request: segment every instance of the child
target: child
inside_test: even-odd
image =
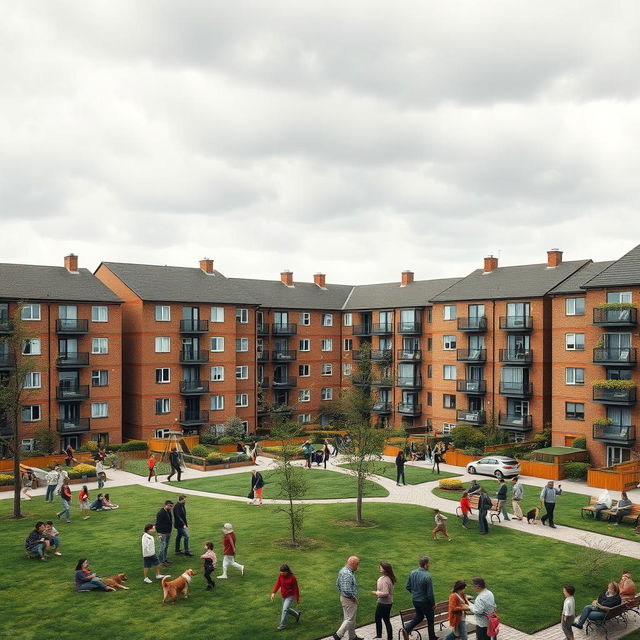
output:
[[[152,477],[155,477],[155,481],[158,482],[158,478],[156,468],[156,461],[155,457],[153,453],[151,453],[148,459],[147,463],[149,472],[148,475],[148,482],[150,482]]]
[[[452,539],[448,534],[446,526],[446,521],[448,518],[437,509],[434,509],[434,514],[436,525],[432,532],[433,540],[436,540],[438,532],[441,532],[450,542]]]
[[[206,589],[210,591],[214,589],[215,583],[211,578],[211,574],[216,569],[217,559],[214,549],[214,545],[212,541],[207,541],[204,546],[205,552],[200,556],[203,560],[204,577],[207,582],[207,586]]]
[[[81,511],[84,520],[89,519],[89,514],[88,512],[90,507],[88,490],[86,485],[83,485],[81,490],[78,495],[79,504]]]
[[[63,555],[59,551],[59,532],[54,526],[52,521],[47,521],[43,532],[43,536],[47,541],[47,549],[54,549],[54,555],[59,556]]]
[[[468,492],[465,491],[462,496],[460,502],[460,506],[462,514],[462,527],[467,529],[467,523],[472,510],[471,507],[470,501],[468,497]]]
[[[103,510],[109,510],[118,509],[119,505],[111,503],[110,498],[108,493],[107,492],[104,496],[103,501]]]
[[[561,618],[561,627],[567,640],[573,640],[572,624],[575,618],[575,600],[574,598],[575,590],[574,586],[567,584],[563,585],[563,593],[565,597]]]
[[[101,492],[97,497],[90,505],[90,510],[94,510],[98,511],[103,510],[104,506],[103,498],[103,494]]]
[[[143,562],[143,581],[149,584],[153,582],[148,576],[149,568],[155,568],[156,578],[158,581],[167,576],[160,573],[160,562],[155,551],[155,541],[152,534],[154,531],[154,523],[149,523],[144,526],[144,532],[141,539]]]
[[[32,488],[34,477],[30,469],[24,469],[21,476],[21,484],[22,488],[21,493],[21,499],[30,500],[33,499],[28,492]]]

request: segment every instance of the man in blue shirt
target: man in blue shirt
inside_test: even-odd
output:
[[[556,528],[554,522],[554,512],[556,501],[556,496],[562,494],[561,486],[559,483],[557,490],[554,486],[553,481],[549,481],[541,491],[540,496],[541,501],[544,503],[546,514],[542,516],[541,521],[544,526],[547,520],[548,520],[550,528]]]
[[[347,640],[364,640],[356,635],[356,619],[358,603],[358,591],[355,573],[359,564],[359,558],[355,556],[349,557],[345,566],[339,571],[336,582],[336,587],[340,595],[340,599],[343,611],[343,621],[340,627],[333,635],[333,640],[339,640],[347,634]]]
[[[415,612],[415,617],[401,629],[404,640],[409,640],[409,636],[414,628],[424,619],[427,618],[429,640],[437,640],[434,627],[434,612],[435,600],[431,576],[428,570],[430,561],[429,557],[425,556],[420,558],[419,563],[419,567],[411,572],[406,585],[406,589],[411,593],[413,605]]]

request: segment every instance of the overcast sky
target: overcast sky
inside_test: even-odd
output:
[[[195,266],[206,255],[228,276],[275,278],[284,267],[293,270],[295,279],[310,280],[314,272],[325,271],[329,282],[358,283],[398,280],[402,269],[413,268],[417,278],[460,276],[481,265],[484,255],[499,253],[502,265],[544,261],[549,248],[563,248],[566,259],[615,259],[640,242],[640,2],[494,1],[259,0],[255,2],[206,0],[0,1],[0,261],[59,265],[67,252],[79,253],[81,265],[93,269],[103,260]]]

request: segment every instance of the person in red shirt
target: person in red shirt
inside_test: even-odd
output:
[[[89,499],[89,493],[86,485],[83,485],[78,495],[78,499],[81,512],[83,515],[83,519],[85,520],[90,518],[89,513],[90,504]]]
[[[231,523],[225,523],[223,526],[223,555],[222,574],[216,578],[221,579],[227,579],[228,568],[231,566],[240,570],[242,577],[245,572],[245,567],[235,561],[236,545],[236,537]]]
[[[292,608],[293,601],[299,603],[299,590],[297,580],[294,574],[292,573],[288,564],[281,564],[279,575],[271,595],[271,600],[273,601],[278,590],[280,590],[283,599],[283,603],[280,623],[276,630],[282,630],[285,628],[287,614],[291,615],[295,618],[296,624],[300,618],[300,613]]]
[[[462,514],[463,519],[462,524],[463,528],[467,528],[466,524],[467,524],[471,511],[471,507],[470,502],[468,496],[468,492],[465,491],[462,496],[460,502],[460,506],[463,516]]]
[[[155,477],[156,482],[158,482],[157,472],[155,468],[156,464],[156,460],[154,455],[152,452],[149,456],[147,463],[149,471],[148,476],[148,482],[150,482],[152,477]]]

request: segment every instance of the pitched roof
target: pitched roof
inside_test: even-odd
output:
[[[121,302],[120,298],[107,287],[87,269],[79,269],[79,273],[71,273],[64,267],[0,263],[0,298],[14,300],[48,300],[82,302]]]
[[[550,294],[559,294],[584,293],[584,284],[615,262],[613,261],[604,261],[602,262],[593,262],[588,264],[576,272],[550,291]]]
[[[478,269],[438,295],[432,298],[433,302],[541,297],[589,262],[588,260],[562,262],[558,267],[548,267],[547,263],[527,265],[500,267],[489,273],[484,273],[482,269]]]
[[[605,269],[584,284],[584,288],[591,288],[621,286],[629,286],[640,285],[640,245],[638,245],[620,258],[612,263]]]

